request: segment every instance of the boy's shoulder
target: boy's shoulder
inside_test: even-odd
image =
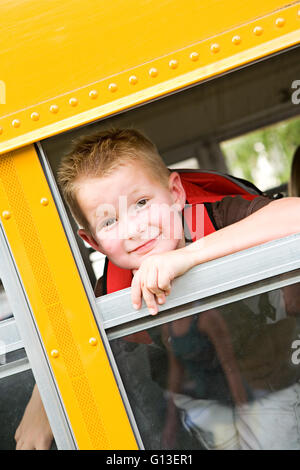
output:
[[[214,219],[215,224],[218,229],[220,229],[237,222],[241,220],[269,204],[273,200],[269,198],[264,196],[258,196],[251,200],[252,201],[247,200],[241,196],[239,195],[233,197],[231,196],[226,196],[221,200],[210,204],[211,208],[211,213]]]

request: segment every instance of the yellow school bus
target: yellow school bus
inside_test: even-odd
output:
[[[132,311],[128,289],[96,299],[92,289],[95,278],[88,248],[78,242],[75,225],[69,216],[56,185],[57,165],[75,137],[111,126],[137,126],[146,132],[157,144],[165,161],[170,166],[194,156],[201,167],[226,172],[219,142],[299,115],[300,57],[300,2],[277,0],[242,2],[235,0],[115,0],[57,1],[17,0],[0,4],[0,156],[1,278],[13,315],[2,321],[0,341],[8,356],[13,350],[25,348],[27,358],[19,359],[13,372],[14,362],[0,365],[0,375],[22,373],[28,366],[32,369],[59,449],[126,449],[161,448],[157,438],[165,428],[160,420],[166,411],[164,386],[150,386],[149,357],[146,345],[124,346],[121,339],[130,333],[158,327],[168,321],[193,314],[193,302],[198,301],[199,312],[296,284],[300,279],[300,239],[297,235],[248,252],[230,257],[222,268],[228,281],[226,286],[221,282],[219,259],[212,266],[208,263],[203,290],[196,293],[194,281],[202,273],[196,272],[178,282],[178,289],[159,317],[150,319],[145,308],[138,313]],[[126,373],[126,363],[140,370],[140,381]],[[185,448],[190,448],[197,440],[195,433]],[[148,393],[152,401],[145,404],[141,397]],[[297,345],[291,343],[291,352],[297,352]],[[155,363],[156,345],[151,352]],[[156,365],[157,370],[161,361],[158,354]],[[7,339],[10,330],[14,340]],[[178,441],[170,446],[180,448]]]

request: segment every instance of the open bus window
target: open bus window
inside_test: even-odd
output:
[[[265,167],[271,168],[268,188],[287,183],[290,172],[292,146],[299,146],[299,117],[295,118],[299,113],[299,107],[292,102],[292,90],[291,85],[300,72],[299,49],[293,48],[282,53],[175,93],[133,109],[127,110],[111,117],[52,137],[41,142],[41,146],[55,176],[62,156],[69,152],[71,143],[80,136],[92,134],[97,131],[112,127],[135,127],[142,131],[155,143],[167,166],[176,169],[180,166],[213,170],[240,175],[255,182],[265,190]],[[86,247],[76,234],[77,227],[70,215],[70,220],[92,285],[94,286],[103,266],[103,262],[91,249]],[[243,150],[243,156],[241,165],[239,154],[241,146]],[[280,147],[273,146],[274,141],[279,142],[280,135]],[[268,153],[268,164],[263,156]],[[260,174],[264,174],[262,182]],[[266,144],[267,134],[269,145]]]
[[[187,449],[191,448],[210,449],[299,449],[300,383],[300,284],[298,283],[185,317],[148,329],[139,338],[138,333],[111,341],[111,345],[143,440],[147,448],[154,449],[162,448]],[[145,342],[145,334],[149,340]]]
[[[245,446],[279,448],[286,438],[294,445],[299,436],[295,430],[295,424],[300,415],[295,416],[294,397],[300,397],[298,356],[300,297],[298,284],[236,302],[230,297],[227,305],[169,322],[157,327],[150,326],[147,331],[151,341],[146,344],[122,338],[110,342],[139,429],[146,448],[239,448]],[[112,127],[135,127],[142,131],[155,143],[167,166],[174,169],[182,167],[198,168],[233,174],[252,181],[265,190],[287,183],[290,174],[291,152],[298,144],[299,109],[290,100],[291,83],[300,72],[299,51],[293,49],[284,53],[136,108],[43,141],[41,147],[55,177],[62,157],[69,152],[71,143],[79,137]],[[103,273],[104,258],[83,243],[77,235],[77,226],[66,208],[92,286]],[[280,131],[287,138],[282,140],[282,148],[290,148],[281,158],[280,149],[268,151],[266,134],[270,135],[270,143]],[[267,160],[269,167],[275,166],[266,186],[262,186],[256,163],[262,171]],[[240,168],[236,166],[235,151],[238,147],[237,142],[245,148],[246,155]],[[282,411],[287,399],[290,408],[282,424]],[[219,429],[225,430],[226,441],[219,442]],[[295,126],[297,139],[290,144],[289,139]],[[247,415],[255,416],[254,423],[247,419]],[[243,435],[243,426],[250,430],[247,435]],[[197,415],[203,420],[208,423],[200,424]],[[269,408],[259,406],[266,402]],[[241,136],[246,136],[245,145]]]

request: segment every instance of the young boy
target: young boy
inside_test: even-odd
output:
[[[210,211],[218,230],[204,231],[205,236],[187,244],[185,239],[182,213],[187,199],[186,192],[187,185],[180,174],[167,169],[153,144],[138,131],[131,129],[105,131],[82,139],[64,159],[59,169],[58,178],[64,197],[80,227],[78,232],[83,240],[102,253],[116,266],[132,273],[131,294],[133,306],[139,310],[143,299],[151,314],[157,314],[159,305],[164,303],[172,288],[172,281],[197,265],[260,244],[295,233],[300,232],[300,199],[288,198],[271,201],[260,196],[248,200],[241,197],[226,197],[210,204]],[[17,448],[37,448],[36,438],[31,436],[32,415],[40,416],[40,428],[45,429],[46,440],[44,446],[48,446],[50,432],[38,393],[36,389],[16,434]],[[182,322],[173,326],[185,329],[186,325]],[[36,435],[42,436],[43,432],[35,431]],[[205,328],[199,322],[197,329]]]

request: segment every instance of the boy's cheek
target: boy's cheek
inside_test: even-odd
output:
[[[120,241],[118,240],[109,240],[111,241],[102,242],[100,251],[113,261],[114,261],[123,256],[123,252]]]
[[[151,227],[155,227],[160,230],[159,231],[163,232],[167,232],[170,233],[170,217],[171,217],[169,208],[157,205],[157,206],[153,205],[148,213],[148,217],[147,221],[148,229]]]
[[[163,236],[165,239],[174,240],[180,240],[182,237],[183,232],[183,228],[181,216],[178,213],[172,212],[164,218],[162,222],[163,230]]]

